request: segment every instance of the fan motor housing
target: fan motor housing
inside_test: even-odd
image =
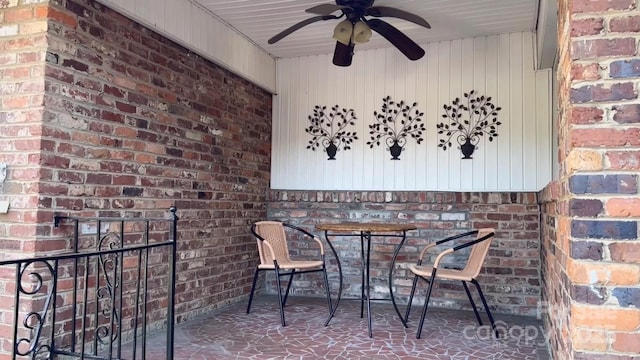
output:
[[[336,4],[338,5],[351,7],[354,10],[350,12],[347,15],[350,20],[356,20],[363,16],[368,8],[372,6],[375,0],[336,0]]]

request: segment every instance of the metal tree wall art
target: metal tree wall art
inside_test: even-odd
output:
[[[304,130],[313,136],[306,148],[313,150],[322,146],[328,156],[328,160],[335,160],[335,156],[341,145],[344,151],[351,149],[351,144],[354,140],[358,139],[355,131],[346,131],[347,126],[354,126],[356,118],[353,109],[342,109],[337,105],[333,106],[328,114],[326,111],[326,106],[320,106],[316,105],[313,110],[313,114],[308,116],[311,125]]]
[[[438,134],[442,134],[444,138],[439,140],[438,146],[445,150],[452,147],[452,142],[451,140],[454,136],[459,145],[463,155],[462,159],[472,159],[472,155],[480,139],[486,135],[489,141],[493,141],[494,138],[498,136],[497,127],[502,124],[496,119],[501,107],[496,107],[491,101],[492,97],[478,96],[474,89],[468,93],[464,93],[464,99],[457,98],[449,105],[444,105],[444,113],[442,117],[448,119],[448,123],[444,122],[437,124]]]
[[[389,95],[383,99],[381,112],[374,111],[375,123],[369,125],[371,140],[366,143],[372,148],[384,142],[387,146],[392,156],[391,160],[400,160],[399,157],[409,136],[414,139],[419,144],[423,141],[422,134],[426,129],[422,117],[425,114],[416,109],[417,103],[414,102],[411,106],[402,101],[395,103]]]

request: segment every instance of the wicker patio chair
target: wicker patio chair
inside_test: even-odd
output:
[[[332,309],[332,303],[325,263],[324,247],[320,239],[305,230],[293,225],[277,221],[262,221],[252,224],[251,231],[256,239],[259,252],[260,262],[256,268],[247,308],[249,314],[258,276],[261,271],[268,270],[274,271],[278,290],[278,296],[281,322],[282,326],[286,326],[284,313],[284,309],[289,293],[294,275],[315,272],[322,272],[329,310],[330,314]],[[288,242],[293,241],[293,236],[287,237],[295,232],[300,233],[298,239],[307,241],[311,239],[318,243],[321,259],[315,260],[292,260],[290,256]],[[283,299],[280,276],[289,276],[285,293]]]
[[[473,283],[476,287],[492,327],[495,332],[497,337],[499,336],[491,313],[479,284],[476,279],[484,262],[492,240],[495,234],[494,229],[488,228],[483,228],[454,236],[429,244],[421,251],[417,265],[410,265],[409,270],[415,275],[404,320],[408,321],[411,305],[416,288],[418,277],[426,280],[429,284],[426,297],[418,327],[416,338],[420,338],[433,286],[436,279],[461,281],[471,304],[477,320],[481,327],[483,324],[475,303],[467,286],[467,282]],[[436,246],[454,240],[478,234],[476,239],[467,242],[447,249],[438,254],[432,266],[423,266],[422,261],[428,250]],[[464,249],[469,247],[472,247],[466,263],[464,267],[452,269],[441,266],[441,262],[444,257],[457,251]]]

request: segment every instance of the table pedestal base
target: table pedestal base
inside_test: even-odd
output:
[[[364,318],[364,305],[366,300],[367,310],[367,316],[369,337],[372,338],[371,300],[391,300],[398,317],[405,328],[408,327],[406,322],[399,310],[393,294],[393,272],[398,254],[406,239],[406,230],[400,230],[402,233],[402,238],[394,252],[389,271],[389,287],[390,299],[371,299],[370,292],[370,264],[371,244],[373,236],[394,236],[392,235],[375,235],[369,230],[360,230],[361,256],[361,274],[362,278],[361,285],[361,294],[360,298],[361,306],[361,318]],[[343,278],[342,267],[337,252],[331,242],[329,236],[353,236],[353,234],[328,234],[329,230],[325,230],[325,237],[330,248],[336,258],[339,274],[339,288],[337,300],[325,324],[327,327],[333,317],[342,298]],[[321,229],[326,225],[318,225],[317,228]]]

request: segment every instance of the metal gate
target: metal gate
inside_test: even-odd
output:
[[[73,237],[64,239],[68,252],[47,256],[0,261],[0,280],[5,290],[0,301],[13,303],[12,311],[0,311],[0,326],[12,328],[12,338],[1,340],[11,342],[11,358],[51,359],[64,358],[95,359],[145,359],[147,355],[147,334],[166,331],[166,359],[172,359],[174,348],[174,300],[175,296],[177,221],[176,207],[171,207],[168,217],[152,218],[119,218],[99,217],[91,218],[55,216],[54,227],[63,233],[73,233]]]

